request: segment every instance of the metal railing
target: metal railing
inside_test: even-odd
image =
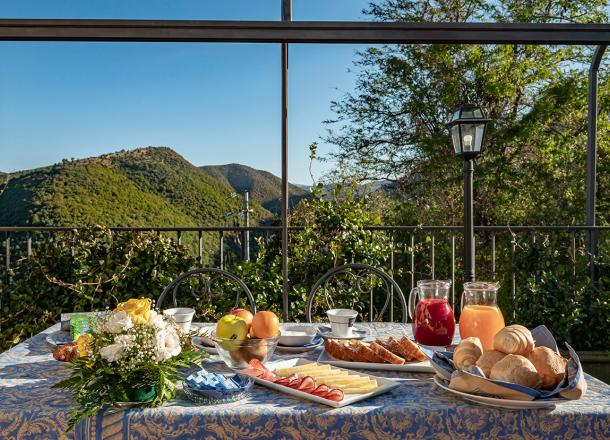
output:
[[[414,287],[419,278],[448,279],[452,280],[452,305],[457,306],[455,300],[456,283],[461,281],[459,265],[461,247],[458,242],[462,239],[463,228],[459,226],[374,226],[366,228],[374,233],[387,234],[391,247],[385,268],[405,290]],[[572,256],[573,272],[576,276],[578,258],[577,251],[584,248],[587,240],[591,234],[604,235],[596,239],[610,239],[610,226],[475,226],[475,235],[477,242],[477,267],[482,278],[508,280],[510,287],[510,296],[514,299],[517,286],[515,266],[519,257],[517,237],[521,237],[534,243],[540,235],[565,235]],[[281,234],[282,226],[256,226],[248,227],[219,226],[215,227],[119,227],[109,228],[114,232],[154,232],[168,236],[180,244],[190,233],[190,241],[197,243],[193,248],[198,265],[202,266],[205,257],[215,262],[210,265],[223,269],[230,269],[227,258],[239,258],[244,255],[243,246],[250,248],[251,242],[242,240],[245,231],[268,240],[272,234]],[[0,235],[3,239],[3,275],[0,284],[11,284],[12,266],[18,258],[32,256],[37,240],[52,240],[55,234],[72,232],[79,228],[63,227],[0,227]],[[204,234],[212,234],[217,245],[211,248],[204,245]],[[290,227],[289,231],[293,233],[303,229],[302,227]]]

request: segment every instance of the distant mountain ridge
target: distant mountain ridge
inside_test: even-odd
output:
[[[149,147],[128,151],[123,151],[90,158],[72,161],[65,160],[57,164],[37,169],[11,173],[9,182],[5,190],[0,196],[0,225],[13,226],[40,225],[76,226],[85,224],[98,223],[110,226],[161,226],[222,225],[227,224],[227,213],[239,210],[242,204],[239,198],[232,197],[233,188],[211,177],[169,148],[161,147]],[[252,204],[254,221],[268,217],[272,214],[254,200]]]
[[[279,214],[281,210],[282,182],[280,178],[267,171],[259,170],[245,165],[232,163],[234,164],[203,166],[199,168],[211,177],[224,184],[233,188],[235,192],[242,194],[246,191],[250,193],[250,198],[258,202],[266,209],[274,214]],[[293,207],[309,193],[306,189],[293,184],[289,184],[289,206]]]

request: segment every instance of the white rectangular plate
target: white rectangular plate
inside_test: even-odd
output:
[[[342,407],[385,393],[399,386],[399,383],[388,379],[347,370],[355,374],[377,380],[379,387],[373,392],[362,394],[345,394],[343,400],[339,402],[332,401],[315,395],[294,389],[252,376],[256,383],[264,386],[298,398],[309,400],[336,408]],[[265,365],[269,370],[274,371],[279,368],[288,368],[304,364],[313,363],[310,359],[294,358],[277,361],[269,362]]]
[[[435,373],[435,371],[428,360],[420,362],[409,362],[401,365],[382,363],[378,363],[356,362],[339,360],[333,357],[325,350],[320,355],[317,361],[320,363],[330,364],[330,365],[352,369],[367,369],[391,371],[416,372],[421,373]]]

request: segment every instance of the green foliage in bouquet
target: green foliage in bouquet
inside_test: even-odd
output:
[[[79,357],[70,365],[71,371],[70,377],[58,383],[54,387],[71,389],[79,407],[75,408],[69,420],[68,430],[72,429],[80,420],[94,414],[106,405],[119,407],[120,403],[134,401],[134,405],[146,407],[154,407],[174,398],[176,394],[175,384],[180,378],[180,369],[185,369],[192,365],[199,365],[206,354],[193,348],[189,334],[184,334],[175,328],[173,322],[168,318],[150,309],[151,301],[147,299],[132,299],[122,304],[98,321],[92,333],[82,335],[77,341]]]
[[[115,232],[100,226],[93,226],[64,233],[56,233],[52,240],[42,240],[36,244],[32,257],[19,260],[15,272],[15,284],[6,287],[5,301],[2,305],[0,347],[6,349],[58,322],[62,312],[103,310],[134,296],[145,297],[156,299],[175,276],[194,267],[195,261],[186,248],[165,237],[153,233]]]

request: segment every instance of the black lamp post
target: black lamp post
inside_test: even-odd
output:
[[[481,154],[482,145],[486,130],[487,123],[491,120],[486,118],[480,107],[472,104],[462,104],[453,111],[451,119],[447,124],[449,129],[456,155],[464,160],[463,172],[464,182],[464,235],[463,262],[464,282],[475,281],[475,248],[473,214],[473,180],[474,158]]]

